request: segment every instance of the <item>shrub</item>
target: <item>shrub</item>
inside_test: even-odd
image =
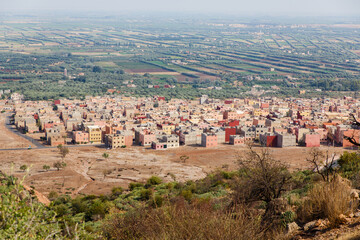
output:
[[[164,200],[162,196],[158,195],[156,195],[152,200],[151,202],[151,206],[155,208],[157,207],[161,207],[163,204]]]
[[[105,152],[105,153],[102,154],[102,157],[106,159],[109,157],[109,154]]]
[[[53,210],[54,209],[55,211],[57,215],[57,217],[61,217],[71,213],[71,211],[68,205],[64,204],[61,204],[54,206]]]
[[[341,177],[337,176],[330,182],[321,182],[313,186],[313,188],[309,191],[307,196],[298,210],[298,219],[303,222],[307,222],[313,220],[323,218],[328,218],[329,222],[332,227],[339,225],[341,222],[340,214],[347,214],[352,212],[355,206],[351,204],[351,199],[350,194],[351,190],[349,182]]]
[[[147,184],[150,185],[158,185],[162,183],[162,182],[161,178],[160,178],[156,176],[153,176],[147,180]]]
[[[115,213],[108,218],[103,226],[103,232],[107,239],[206,239],[259,239],[270,238],[270,236],[264,236],[260,226],[260,222],[256,216],[251,213],[246,211],[245,208],[239,207],[235,210],[227,212],[214,210],[214,206],[207,202],[190,205],[181,203],[155,209],[141,208],[129,212],[125,214]],[[271,237],[276,239],[275,235]]]
[[[129,190],[132,191],[136,188],[140,188],[144,187],[144,184],[140,183],[130,183],[129,186]]]
[[[288,211],[284,212],[281,216],[281,221],[282,219],[281,223],[283,226],[284,227],[288,226],[286,225],[294,221],[295,219],[296,214],[294,212],[290,211]]]
[[[92,220],[98,220],[104,217],[107,212],[108,212],[109,208],[109,207],[106,202],[103,202],[99,199],[97,199],[93,201],[88,210],[86,213],[87,218],[88,217],[91,217]]]
[[[222,171],[222,175],[224,179],[232,179],[235,174],[235,173],[232,172]]]
[[[351,177],[350,178],[352,185],[353,188],[360,189],[360,171],[359,171],[356,173]]]
[[[186,199],[184,200],[190,201],[192,199],[192,195],[193,195],[191,191],[189,190],[182,190],[180,195]]]
[[[53,167],[57,168],[58,171],[62,168],[66,167],[66,164],[67,163],[58,161],[54,163],[53,166]]]
[[[140,197],[139,195],[140,200],[149,200],[151,197],[153,193],[151,189],[142,189],[140,192]]]
[[[20,170],[25,171],[29,168],[28,167],[27,165],[22,165],[21,167],[20,165]]]
[[[0,199],[0,239],[38,239],[55,238],[55,233],[61,232],[57,221],[53,220],[57,214],[53,211],[46,208],[43,204],[39,203],[29,191],[27,191],[19,184],[14,185],[11,178],[0,173],[2,191]],[[9,185],[7,181],[11,181]],[[60,238],[60,236],[56,236],[56,238]]]
[[[86,201],[79,197],[74,199],[73,199],[71,203],[72,207],[72,211],[76,214],[80,213],[84,213],[84,212],[88,211],[88,205]]]
[[[47,165],[43,165],[43,169],[46,171],[48,171],[50,168],[51,167]]]
[[[48,195],[48,199],[51,201],[56,200],[54,199],[58,198],[58,193],[54,191],[51,191]]]
[[[357,174],[360,170],[360,156],[358,153],[354,152],[350,153],[345,151],[341,156],[337,163],[339,163],[341,172],[344,177],[352,177]]]
[[[113,187],[111,191],[112,192],[111,195],[112,198],[115,198],[121,195],[123,191],[124,190],[120,187]]]

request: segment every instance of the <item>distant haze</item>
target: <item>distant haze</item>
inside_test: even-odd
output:
[[[92,11],[100,12],[103,11],[115,13],[119,13],[128,11],[135,12],[168,12],[209,13],[229,14],[240,13],[246,15],[267,15],[272,16],[276,15],[289,16],[360,16],[360,0],[126,0],[128,1],[120,0],[0,0],[0,12],[9,11],[9,12],[18,11],[24,12],[41,11],[68,11],[72,12],[77,11],[85,12]]]

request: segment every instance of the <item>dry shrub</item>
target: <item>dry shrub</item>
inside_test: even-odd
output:
[[[308,222],[312,220],[319,219],[323,219],[327,218],[330,223],[330,227],[336,226],[342,223],[343,219],[339,216],[342,214],[346,215],[352,212],[356,206],[353,204],[351,204],[351,196],[350,198],[351,189],[349,181],[340,177],[341,176],[337,176],[330,182],[321,182],[317,184],[309,191],[308,195],[303,202],[302,206],[298,210],[298,217],[301,222]]]
[[[239,207],[232,211],[228,212],[217,210],[209,203],[199,203],[190,205],[183,201],[179,203],[164,207],[155,209],[140,209],[124,214],[114,214],[105,222],[103,231],[107,239],[191,239],[195,240],[200,239],[264,239],[269,237],[264,236],[261,230],[261,220],[247,212],[245,208]],[[275,239],[275,236],[270,237]]]

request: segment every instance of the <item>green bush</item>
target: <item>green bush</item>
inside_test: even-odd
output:
[[[343,176],[349,178],[355,175],[360,169],[360,156],[358,153],[354,152],[350,153],[345,151],[341,156],[338,162],[340,166],[340,170],[341,170]]]
[[[140,183],[130,183],[129,186],[129,190],[132,191],[137,188],[143,188],[144,186],[144,184]]]
[[[162,183],[162,182],[161,178],[160,178],[156,176],[153,176],[147,180],[147,184],[150,185],[158,185]]]
[[[104,202],[99,199],[95,199],[97,200],[94,200],[86,213],[86,217],[89,218],[90,216],[92,220],[98,220],[104,218],[109,209],[109,206]]]
[[[140,191],[140,195],[139,199],[142,200],[149,200],[151,197],[153,193],[154,192],[150,189],[143,189]]]
[[[157,207],[161,207],[163,204],[164,200],[162,196],[158,195],[156,195],[152,200],[151,202],[151,206],[155,208]]]
[[[123,189],[120,187],[114,187],[113,189],[112,187],[111,194],[111,199],[115,199],[123,193]]]
[[[189,190],[182,190],[180,195],[186,199],[184,200],[190,201],[192,199],[193,195],[191,191]]]

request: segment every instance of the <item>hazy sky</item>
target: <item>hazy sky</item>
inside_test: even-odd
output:
[[[0,0],[0,11],[14,11],[18,10],[23,11],[50,10],[85,11],[106,11],[111,12],[138,11],[142,12],[147,11],[151,12],[158,11],[162,12],[166,11],[177,12],[193,12],[212,13],[216,12],[221,13],[242,13],[250,15],[262,14],[263,15],[298,15],[296,16],[309,15],[322,16],[345,15],[360,16],[360,0],[125,0],[32,0]]]

